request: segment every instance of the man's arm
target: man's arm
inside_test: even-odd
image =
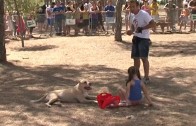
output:
[[[149,23],[149,24],[143,27],[142,26],[142,30],[148,29],[152,28],[156,26],[156,22],[152,19]]]

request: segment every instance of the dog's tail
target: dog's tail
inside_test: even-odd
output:
[[[46,94],[37,100],[32,100],[29,102],[33,103],[36,103],[44,100],[48,94]]]

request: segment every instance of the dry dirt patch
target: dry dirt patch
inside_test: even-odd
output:
[[[170,35],[152,35],[153,42],[150,53],[150,59],[151,66],[150,70],[152,83],[148,85],[148,87],[156,107],[149,108],[142,106],[127,108],[121,108],[101,110],[97,105],[71,104],[67,104],[63,107],[55,106],[51,108],[46,108],[44,104],[31,104],[29,100],[38,98],[47,91],[55,89],[59,89],[76,84],[79,79],[86,78],[93,82],[94,86],[94,90],[93,94],[97,94],[102,87],[107,87],[111,92],[116,93],[116,87],[125,85],[126,75],[126,71],[129,66],[134,64],[130,58],[131,36],[123,36],[124,43],[114,42],[112,36],[104,37],[105,36],[97,37],[57,37],[46,39],[31,40],[25,41],[25,48],[21,48],[21,43],[17,41],[11,42],[6,45],[9,63],[1,65],[0,70],[0,109],[0,124],[6,126],[19,126],[23,125],[34,126],[85,126],[89,125],[118,126],[152,126],[156,125],[171,126],[192,126],[196,125],[195,119],[196,115],[196,88],[195,84],[196,72],[196,34],[172,34]],[[143,67],[140,72],[143,74]]]

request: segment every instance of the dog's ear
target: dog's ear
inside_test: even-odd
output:
[[[81,83],[86,83],[88,82],[84,79],[82,79],[78,82]]]

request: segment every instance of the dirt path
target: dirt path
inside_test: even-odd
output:
[[[56,37],[48,39],[30,40],[25,42],[25,48],[21,49],[21,43],[17,41],[11,42],[6,45],[7,49],[7,58],[10,63],[1,65],[0,70],[0,124],[3,126],[89,126],[93,125],[102,126],[153,126],[157,125],[166,126],[195,126],[196,108],[196,79],[196,41],[195,34],[152,35],[153,42],[150,53],[150,64],[151,84],[147,85],[156,107],[149,108],[142,106],[127,108],[121,108],[101,110],[97,105],[71,104],[65,104],[64,107],[53,106],[52,108],[46,108],[44,104],[33,104],[29,102],[32,99],[36,99],[46,92],[55,89],[59,89],[76,84],[79,79],[86,78],[93,82],[94,86],[94,94],[98,94],[102,87],[107,87],[111,92],[116,93],[116,87],[125,85],[126,75],[126,71],[129,66],[133,65],[133,62],[130,58],[131,36],[123,36],[124,43],[113,42],[113,36],[107,37],[103,36],[95,37]],[[141,71],[143,76],[143,67]]]

